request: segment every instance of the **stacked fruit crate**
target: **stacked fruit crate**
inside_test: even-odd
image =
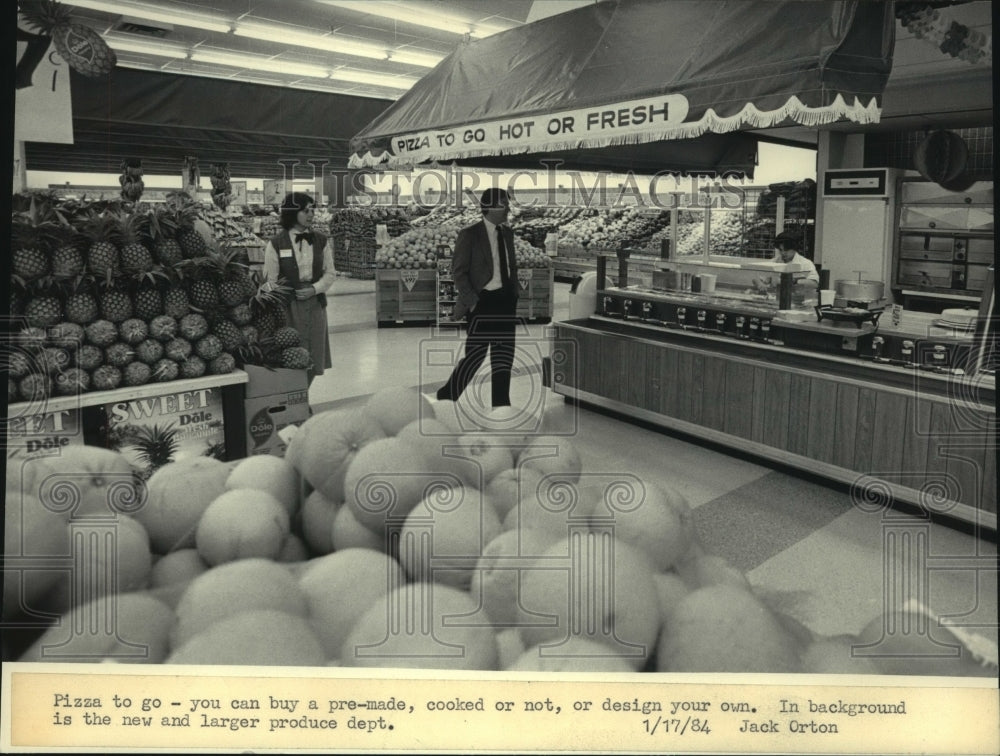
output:
[[[410,222],[405,208],[351,208],[340,210],[334,213],[329,225],[330,233],[334,243],[334,263],[337,270],[355,278],[370,279],[375,277],[375,257],[379,245],[376,238],[378,226],[384,224],[390,238],[398,237],[410,229]]]

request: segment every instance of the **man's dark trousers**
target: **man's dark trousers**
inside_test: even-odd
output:
[[[476,307],[468,316],[467,333],[464,355],[453,370],[447,382],[437,393],[437,399],[457,400],[481,366],[488,352],[490,353],[492,406],[510,406],[510,384],[515,345],[515,337],[518,320],[516,316],[516,298],[504,288],[494,291],[481,290]]]

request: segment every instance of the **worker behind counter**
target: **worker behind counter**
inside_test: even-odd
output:
[[[792,297],[794,303],[800,304],[810,299],[816,299],[819,282],[819,275],[813,262],[802,255],[802,239],[796,235],[783,231],[775,237],[773,262],[785,264],[794,263],[801,266],[802,270],[794,274],[794,282]],[[778,283],[778,276],[763,276],[752,280],[753,289],[756,293],[771,295],[776,294]]]

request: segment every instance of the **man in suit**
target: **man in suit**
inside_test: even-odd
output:
[[[518,291],[513,231],[507,223],[510,199],[506,190],[491,187],[481,194],[480,203],[483,220],[460,230],[456,242],[452,266],[457,301],[454,312],[456,319],[468,314],[465,354],[455,366],[448,380],[437,392],[437,399],[457,400],[490,352],[492,407],[510,406],[509,390],[518,321],[516,314]]]

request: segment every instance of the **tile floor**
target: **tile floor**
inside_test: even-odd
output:
[[[882,609],[891,567],[905,557],[890,550],[901,534],[926,540],[926,578],[913,588],[920,602],[965,631],[986,639],[988,648],[995,654],[997,634],[997,553],[995,537],[985,538],[897,511],[867,512],[853,506],[845,488],[745,457],[738,456],[569,404],[541,384],[539,365],[546,350],[546,326],[533,324],[521,335],[512,392],[513,406],[540,409],[571,433],[587,470],[624,472],[670,484],[685,494],[694,509],[696,529],[707,550],[722,555],[746,573],[753,585],[778,600],[787,611],[815,631],[829,634],[857,632]],[[386,328],[375,327],[374,281],[339,280],[328,308],[334,368],[313,382],[309,399],[315,411],[362,402],[380,387],[414,385],[431,394],[446,378],[463,342],[461,333],[449,329],[440,333],[430,326]],[[569,310],[569,285],[555,285],[554,319],[565,319]],[[470,387],[471,400],[488,395],[486,366]]]

